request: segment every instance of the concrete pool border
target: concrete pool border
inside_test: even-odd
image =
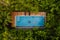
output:
[[[28,11],[27,13],[26,11],[27,14],[25,15],[24,14],[25,12],[20,12],[21,11],[15,12],[16,11],[12,12],[11,13],[12,17],[13,16],[12,19],[12,27],[16,27],[14,22],[16,21],[13,22],[14,18],[13,17],[17,16],[29,16],[28,14]],[[37,15],[33,12],[29,12],[31,13],[30,17],[31,16],[41,16],[40,13],[41,13],[45,14],[44,17],[45,15],[45,22],[46,22],[46,12],[38,12]],[[19,15],[14,15],[16,14],[21,14]],[[39,15],[38,15],[38,14],[39,14]]]

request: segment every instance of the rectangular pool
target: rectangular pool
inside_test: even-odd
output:
[[[18,27],[35,27],[33,26],[39,27],[43,27],[45,22],[45,17],[43,16],[16,16],[15,19],[15,25]]]

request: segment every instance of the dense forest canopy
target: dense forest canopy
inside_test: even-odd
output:
[[[60,40],[60,0],[0,0],[0,40]],[[16,28],[12,29],[13,28],[9,28],[11,27],[10,22],[11,24],[11,17],[10,13],[14,11],[22,11],[26,12],[24,11],[32,12],[36,12],[45,11],[47,15],[46,14],[46,19],[45,28],[43,29],[39,29],[35,28],[31,30],[25,30],[25,31],[20,29],[16,30]],[[33,31],[32,32],[32,30],[33,30]]]
[[[10,10],[18,10],[18,11],[41,11],[42,10],[42,11],[45,11],[46,10],[46,11],[51,9],[51,11],[54,10],[55,8],[56,10],[60,8],[58,7],[59,6],[59,1],[56,0],[0,0],[0,3],[3,4],[2,6],[7,6],[7,8],[10,8]],[[58,4],[58,5],[57,4]],[[6,7],[5,8],[6,8]],[[26,10],[25,10],[26,9]]]

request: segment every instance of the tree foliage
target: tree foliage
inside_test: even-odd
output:
[[[0,7],[0,40],[60,40],[60,0],[4,0],[2,1],[0,0],[0,4],[1,2]],[[45,29],[42,29],[34,28],[31,30],[24,30],[26,31],[19,29],[17,30],[15,27],[14,29],[10,28],[11,26],[10,25],[11,21],[11,17],[10,12],[12,12],[13,11],[22,11],[26,12],[24,11],[32,12],[36,12],[45,11],[46,13],[46,18]],[[3,3],[3,1],[4,1],[4,2]],[[2,6],[2,4],[3,4],[3,5]],[[6,4],[6,5],[5,6],[5,4]]]

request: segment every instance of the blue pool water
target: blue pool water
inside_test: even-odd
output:
[[[16,26],[21,26],[19,27],[24,26],[25,27],[26,26],[30,26],[28,27],[33,26],[31,27],[38,26],[44,26],[44,18],[46,17],[42,16],[16,16],[15,23]]]

